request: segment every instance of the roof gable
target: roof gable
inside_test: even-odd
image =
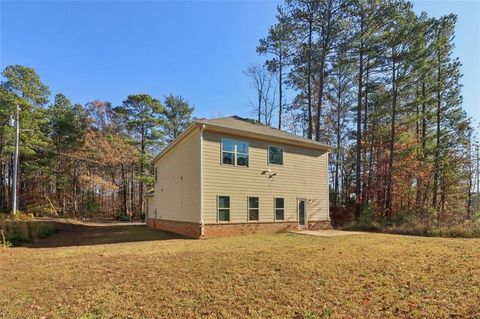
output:
[[[332,150],[331,146],[278,129],[269,126],[250,119],[246,119],[235,115],[227,117],[210,119],[197,119],[181,134],[161,151],[152,161],[154,163],[164,155],[188,135],[196,127],[200,127],[204,126],[207,130],[214,130],[231,134],[256,138],[271,141],[275,141],[307,148],[321,149],[327,151]]]
[[[250,119],[246,119],[235,115],[235,116],[211,119],[199,119],[195,120],[196,123],[206,125],[208,130],[208,126],[212,126],[220,130],[242,132],[250,137],[255,135],[266,140],[281,140],[286,143],[290,142],[300,146],[317,148],[327,150],[333,149],[328,145],[278,129],[269,126]]]

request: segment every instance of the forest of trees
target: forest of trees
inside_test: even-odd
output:
[[[453,56],[456,15],[433,18],[424,13],[416,14],[410,2],[400,0],[287,0],[278,7],[276,24],[267,29],[265,38],[260,39],[257,51],[265,60],[264,64],[251,66],[245,72],[256,95],[250,106],[257,121],[334,146],[329,162],[331,213],[357,218],[374,217],[388,222],[414,218],[424,223],[450,223],[479,218],[479,147],[474,127],[462,107],[460,61]],[[32,68],[12,64],[3,70],[0,88],[0,212],[10,212],[12,204],[14,129],[9,122],[19,104],[21,129],[19,183],[19,210],[37,214],[74,217],[142,215],[144,195],[152,185],[150,158],[189,125],[193,109],[182,97],[171,95],[159,100],[145,94],[129,95],[118,107],[99,99],[82,105],[71,102],[63,93],[51,97],[50,91]]]
[[[161,101],[146,94],[131,94],[117,107],[108,102],[96,100],[83,105],[72,103],[64,94],[56,94],[49,104],[50,91],[33,69],[18,65],[10,65],[2,71],[3,80],[0,85],[0,212],[9,212],[12,208],[13,158],[15,130],[9,123],[16,110],[16,105],[20,106],[20,149],[18,182],[19,210],[38,215],[81,218],[98,217],[141,217],[144,195],[153,185],[150,160],[164,145],[176,137],[190,122],[193,109],[181,96],[168,95]]]
[[[336,214],[350,214],[355,218],[378,218],[386,222],[414,218],[424,223],[449,223],[478,218],[479,168],[479,148],[472,122],[462,108],[460,61],[453,54],[456,16],[452,14],[433,19],[424,13],[416,14],[410,2],[399,0],[286,0],[278,9],[276,22],[259,42],[257,52],[266,58],[264,65],[253,65],[245,72],[255,90],[257,103],[250,103],[258,121],[327,143],[334,147],[330,157],[331,213]]]

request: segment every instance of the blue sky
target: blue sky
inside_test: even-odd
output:
[[[1,1],[0,65],[2,69],[9,64],[21,64],[35,68],[53,93],[65,93],[73,102],[84,103],[97,99],[110,101],[117,106],[128,95],[134,93],[147,93],[158,98],[170,93],[181,95],[196,107],[195,115],[202,117],[237,114],[249,116],[249,102],[254,95],[243,72],[250,64],[262,61],[255,51],[258,41],[275,21],[277,2],[250,1],[246,2],[190,2],[76,1]],[[452,12],[458,15],[455,55],[462,59],[464,106],[470,116],[480,122],[480,1],[414,1],[414,10],[427,12],[432,16],[438,16]]]

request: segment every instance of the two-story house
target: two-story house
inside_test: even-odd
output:
[[[183,133],[170,144],[153,160],[155,178],[154,193],[146,197],[147,224],[158,229],[182,234],[194,238],[211,237],[262,232],[280,232],[304,228],[309,229],[330,228],[329,211],[328,160],[330,146],[236,116],[222,118],[195,120]]]

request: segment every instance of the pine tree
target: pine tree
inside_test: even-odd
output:
[[[143,204],[144,188],[145,182],[152,183],[146,177],[146,168],[149,164],[150,154],[158,151],[162,144],[162,133],[161,127],[164,122],[162,118],[164,108],[161,102],[146,94],[138,94],[136,95],[129,95],[120,107],[117,107],[115,110],[122,118],[128,131],[131,135],[135,144],[138,148],[140,153],[139,192],[139,208],[143,213]]]
[[[164,125],[165,128],[163,134],[167,142],[171,142],[181,134],[188,126],[191,122],[191,115],[195,108],[189,106],[188,102],[186,102],[182,97],[169,94],[164,100],[164,108],[162,113],[165,120]]]

